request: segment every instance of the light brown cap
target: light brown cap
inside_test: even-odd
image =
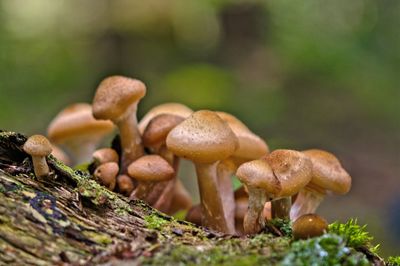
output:
[[[92,135],[101,136],[105,135],[109,133],[113,130],[114,126],[111,121],[99,121],[94,118],[92,114],[92,109],[90,104],[84,103],[77,103],[71,105],[64,109],[53,119],[48,127],[47,132],[48,137],[55,143],[62,143],[68,140],[76,137],[82,135]]]
[[[143,134],[142,139],[144,146],[149,147],[154,147],[159,145],[165,143],[166,138],[170,131],[184,120],[183,117],[170,114],[161,114],[154,117],[148,124]]]
[[[110,163],[105,163],[96,168],[95,173],[94,171],[94,176],[102,185],[106,186],[109,190],[114,190],[116,183],[116,178],[118,174],[119,170],[119,167],[117,163],[113,162],[108,162]]]
[[[117,181],[119,192],[120,192],[125,195],[130,195],[131,193],[134,189],[134,184],[132,178],[126,175],[120,175],[117,177]]]
[[[173,178],[175,174],[173,169],[168,162],[161,157],[157,155],[145,155],[130,164],[128,168],[128,174],[133,178],[141,182],[154,182],[165,181],[169,180]]]
[[[311,162],[307,156],[300,152],[292,150],[279,149],[272,152],[266,156],[262,158],[267,161],[271,167],[276,177],[279,181],[281,185],[281,191],[278,196],[284,197],[288,197],[293,195],[297,193],[310,182],[311,178],[311,172],[312,166]]]
[[[263,156],[269,153],[269,149],[265,141],[258,136],[253,133],[247,126],[238,119],[232,115],[225,112],[216,112],[219,117],[226,121],[238,139],[239,143],[238,149],[234,152],[233,156],[236,157],[241,158],[247,161],[252,160],[258,159]]]
[[[294,222],[292,226],[292,230],[293,238],[296,239],[307,239],[311,237],[316,237],[322,235],[328,228],[328,224],[326,220],[320,216],[316,214],[306,214],[301,216]]]
[[[118,163],[119,161],[119,157],[117,153],[114,149],[110,148],[103,148],[95,151],[92,156],[94,161],[96,162],[94,163],[98,165],[103,164],[109,162],[113,162]]]
[[[96,119],[99,119],[117,121],[123,117],[129,107],[137,103],[140,99],[144,97],[146,93],[146,87],[144,83],[138,80],[120,76],[111,76],[104,79],[99,85],[93,100],[93,114]]]
[[[29,137],[23,146],[23,150],[27,153],[32,156],[47,156],[51,153],[52,149],[51,144],[46,137],[45,137],[41,135],[34,135],[30,137]]]
[[[173,129],[169,134],[166,141],[168,149],[176,155],[193,161],[199,163],[210,163],[225,159],[232,155],[238,146],[238,141],[235,135],[229,127],[227,123],[224,121],[214,112],[206,110],[202,110],[194,113],[188,118]]]
[[[148,111],[146,115],[142,118],[138,125],[139,131],[142,134],[150,121],[156,116],[162,114],[170,114],[178,116],[185,118],[189,117],[193,112],[190,108],[182,104],[178,103],[170,102],[172,103],[165,103],[154,107]]]
[[[331,191],[337,194],[346,194],[350,190],[351,186],[351,177],[341,165],[338,159],[332,154],[328,152],[322,150],[315,149],[307,150],[302,152],[309,157],[312,163],[312,179],[310,185],[314,186],[318,186],[321,190]]]
[[[281,189],[279,181],[275,176],[268,162],[264,160],[259,159],[257,160],[250,161],[243,164],[237,169],[236,175],[241,182],[245,185],[250,188],[256,188],[265,190],[269,194],[268,197],[273,197],[279,193]]]

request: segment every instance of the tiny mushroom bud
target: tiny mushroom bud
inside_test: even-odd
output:
[[[105,163],[112,162],[118,163],[119,161],[119,157],[117,153],[114,149],[110,148],[103,148],[95,151],[92,156],[93,160],[95,165],[98,166]]]
[[[119,192],[127,196],[129,196],[132,192],[134,189],[134,184],[132,178],[127,175],[119,175],[117,178],[117,183]]]
[[[130,196],[131,199],[146,199],[157,182],[167,181],[174,177],[175,173],[173,169],[170,164],[161,157],[157,155],[145,155],[135,161],[129,165],[128,170],[128,175],[138,181],[138,185],[135,189]],[[151,200],[152,202],[146,201],[150,204],[153,204],[155,200]]]
[[[292,225],[292,231],[293,237],[295,240],[300,239],[306,239],[319,236],[326,232],[328,228],[328,224],[326,220],[320,216],[315,214],[305,214],[296,219],[296,220]]]
[[[113,191],[115,187],[116,183],[116,178],[118,174],[119,170],[118,164],[114,162],[109,162],[103,164],[96,168],[96,169],[93,175],[98,182],[106,187],[110,190]]]
[[[121,167],[124,174],[127,168],[130,163],[141,157],[144,153],[140,134],[137,127],[137,119],[136,114],[138,102],[146,95],[146,87],[141,81],[121,76],[112,76],[103,80],[99,85],[93,100],[93,115],[96,119],[111,120],[119,129],[122,151]]]
[[[28,154],[31,155],[34,171],[36,177],[43,177],[49,175],[49,168],[46,161],[46,157],[50,154],[52,150],[51,145],[47,138],[41,135],[33,135],[27,140],[23,146],[23,150]]]
[[[326,194],[330,192],[337,194],[345,194],[351,189],[351,177],[341,165],[338,159],[332,154],[323,150],[314,149],[303,151],[303,153],[308,157],[309,157],[312,163],[311,181],[299,192],[290,212],[290,216],[293,221],[300,216],[307,213],[314,213]]]
[[[110,121],[99,121],[95,120],[92,114],[92,108],[90,104],[84,103],[77,103],[72,105],[71,105],[61,111],[52,121],[48,127],[47,134],[50,140],[55,143],[61,145],[70,153],[74,165],[75,164],[83,163],[90,160],[93,152],[105,136],[113,131],[114,127]]]
[[[191,160],[195,165],[197,174],[203,217],[202,216],[203,225],[222,232],[229,233],[234,233],[234,224],[227,221],[225,211],[223,205],[223,199],[218,185],[217,172],[217,163],[231,156],[238,147],[238,140],[226,122],[221,119],[218,115],[211,111],[203,110],[194,113],[188,118],[173,129],[169,134],[166,141],[168,149],[178,156]]]

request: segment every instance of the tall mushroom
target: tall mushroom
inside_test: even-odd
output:
[[[338,159],[332,154],[323,150],[311,149],[302,152],[309,157],[312,163],[312,167],[311,180],[306,187],[300,191],[291,209],[290,214],[291,219],[295,221],[299,216],[310,213],[314,213],[327,193],[331,192],[337,194],[345,194],[351,189],[351,177],[341,165]]]
[[[146,87],[141,81],[121,76],[112,76],[103,80],[98,87],[93,100],[93,115],[96,119],[111,120],[119,129],[122,150],[121,167],[124,174],[129,164],[139,158],[144,154],[141,137],[137,127],[137,119],[136,114],[137,110],[137,106],[141,98],[145,97],[146,91]]]
[[[92,114],[92,108],[90,104],[84,103],[77,103],[69,106],[62,110],[50,123],[47,130],[47,135],[51,141],[64,147],[71,156],[72,162],[74,164],[82,163],[90,160],[93,153],[104,137],[112,132],[114,128],[113,124],[109,121],[99,121],[95,119]]]
[[[168,149],[178,156],[189,159],[195,164],[197,175],[203,215],[202,220],[204,225],[219,231],[229,233],[234,233],[234,224],[228,224],[226,220],[225,211],[223,208],[223,200],[221,196],[217,178],[217,163],[231,156],[238,147],[238,140],[226,122],[221,119],[218,115],[211,111],[203,110],[194,113],[170,132],[166,141]]]
[[[31,155],[34,171],[36,177],[43,177],[49,175],[49,168],[46,161],[46,157],[50,154],[52,150],[51,145],[47,138],[41,135],[33,135],[27,140],[23,146],[23,150],[28,154]]]

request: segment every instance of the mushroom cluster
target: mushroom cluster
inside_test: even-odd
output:
[[[254,234],[263,230],[269,218],[286,218],[294,220],[306,214],[314,213],[325,195],[330,193],[345,194],[350,190],[351,178],[334,155],[322,150],[313,150],[299,151],[284,149],[270,151],[266,142],[254,133],[241,121],[232,115],[224,112],[205,110],[194,111],[181,103],[165,103],[152,108],[139,122],[136,115],[139,102],[146,95],[146,85],[138,80],[122,76],[112,76],[102,80],[97,89],[92,104],[80,103],[69,106],[60,112],[49,125],[48,137],[51,143],[41,137],[32,136],[24,146],[25,151],[31,155],[36,175],[41,178],[49,173],[45,158],[53,149],[53,155],[69,165],[75,165],[90,162],[88,169],[96,181],[109,189],[120,193],[132,200],[139,199],[168,214],[173,214],[181,210],[187,210],[187,220],[223,233],[234,234]],[[193,206],[191,197],[177,176],[181,159],[190,160],[196,168],[197,182],[200,195],[200,203]],[[118,131],[117,145],[100,148],[105,138],[116,130]],[[232,178],[235,174],[243,185],[234,192]],[[55,146],[50,146],[57,144],[64,148],[67,154]]]

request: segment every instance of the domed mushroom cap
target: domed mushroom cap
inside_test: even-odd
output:
[[[95,163],[99,165],[102,164],[109,162],[113,162],[118,163],[119,161],[119,157],[117,153],[114,149],[110,148],[102,148],[95,151],[92,156]]]
[[[48,137],[55,143],[62,143],[70,138],[74,138],[79,135],[87,135],[91,134],[98,135],[105,135],[109,133],[113,130],[114,126],[111,121],[99,121],[94,118],[92,114],[92,108],[90,104],[84,103],[77,103],[69,106],[61,111],[52,121],[48,127],[47,132]]]
[[[51,144],[46,137],[45,137],[41,135],[34,135],[28,138],[28,139],[23,146],[23,150],[27,153],[32,156],[47,156],[52,152],[52,148]]]
[[[326,220],[320,216],[315,214],[306,214],[301,216],[293,223],[292,228],[293,235],[294,239],[305,239],[322,235],[328,228],[328,224]]]
[[[173,178],[175,174],[173,169],[168,162],[161,157],[157,155],[147,155],[143,156],[130,164],[128,168],[128,174],[133,178],[139,181],[146,182],[154,182],[165,181],[169,180]]]
[[[112,77],[105,78],[99,85],[93,100],[93,114],[96,119],[111,120],[119,120],[121,116],[123,116],[128,108],[133,104],[145,96],[146,92],[146,87],[144,83],[138,80],[120,76],[110,76]]]
[[[233,154],[238,146],[238,140],[226,122],[221,119],[218,115],[211,111],[206,110],[202,110],[194,113],[188,118],[173,129],[169,134],[166,141],[168,149],[178,156],[183,157],[198,163],[210,163],[225,159]]]
[[[310,183],[311,185],[315,185],[325,190],[331,191],[338,194],[346,194],[350,190],[351,186],[351,178],[349,174],[344,170],[339,161],[334,155],[328,152],[322,150],[314,149],[308,150],[302,152],[309,157],[312,163],[312,179]]]
[[[141,120],[138,125],[139,131],[142,134],[150,121],[155,117],[161,114],[170,114],[178,116],[185,118],[189,117],[193,112],[190,108],[182,104],[178,103],[165,103],[160,105],[159,105],[150,109],[147,113]]]
[[[282,189],[278,196],[285,197],[292,196],[309,183],[311,179],[311,175],[312,165],[310,159],[302,153],[297,151],[291,150],[287,150],[279,149],[281,150],[276,150],[262,158],[267,161],[273,170],[274,174],[280,182]]]
[[[261,157],[269,153],[269,149],[265,141],[258,136],[253,133],[249,128],[238,119],[232,115],[224,112],[216,112],[218,116],[228,123],[228,124],[238,139],[239,145],[238,149],[234,152],[233,156],[249,160],[259,159]]]
[[[93,175],[99,182],[110,189],[110,190],[114,190],[116,182],[116,178],[118,174],[119,170],[119,167],[117,163],[113,162],[109,162],[103,164],[96,168],[96,169]]]
[[[142,138],[144,146],[151,147],[161,143],[165,142],[167,136],[170,131],[184,120],[183,117],[170,114],[160,114],[153,118],[148,124],[143,134]]]
[[[269,164],[264,160],[258,159],[260,160],[255,160],[242,164],[237,170],[236,175],[240,181],[248,187],[262,189],[264,190],[271,196],[278,194],[281,188],[279,181],[275,176]]]

